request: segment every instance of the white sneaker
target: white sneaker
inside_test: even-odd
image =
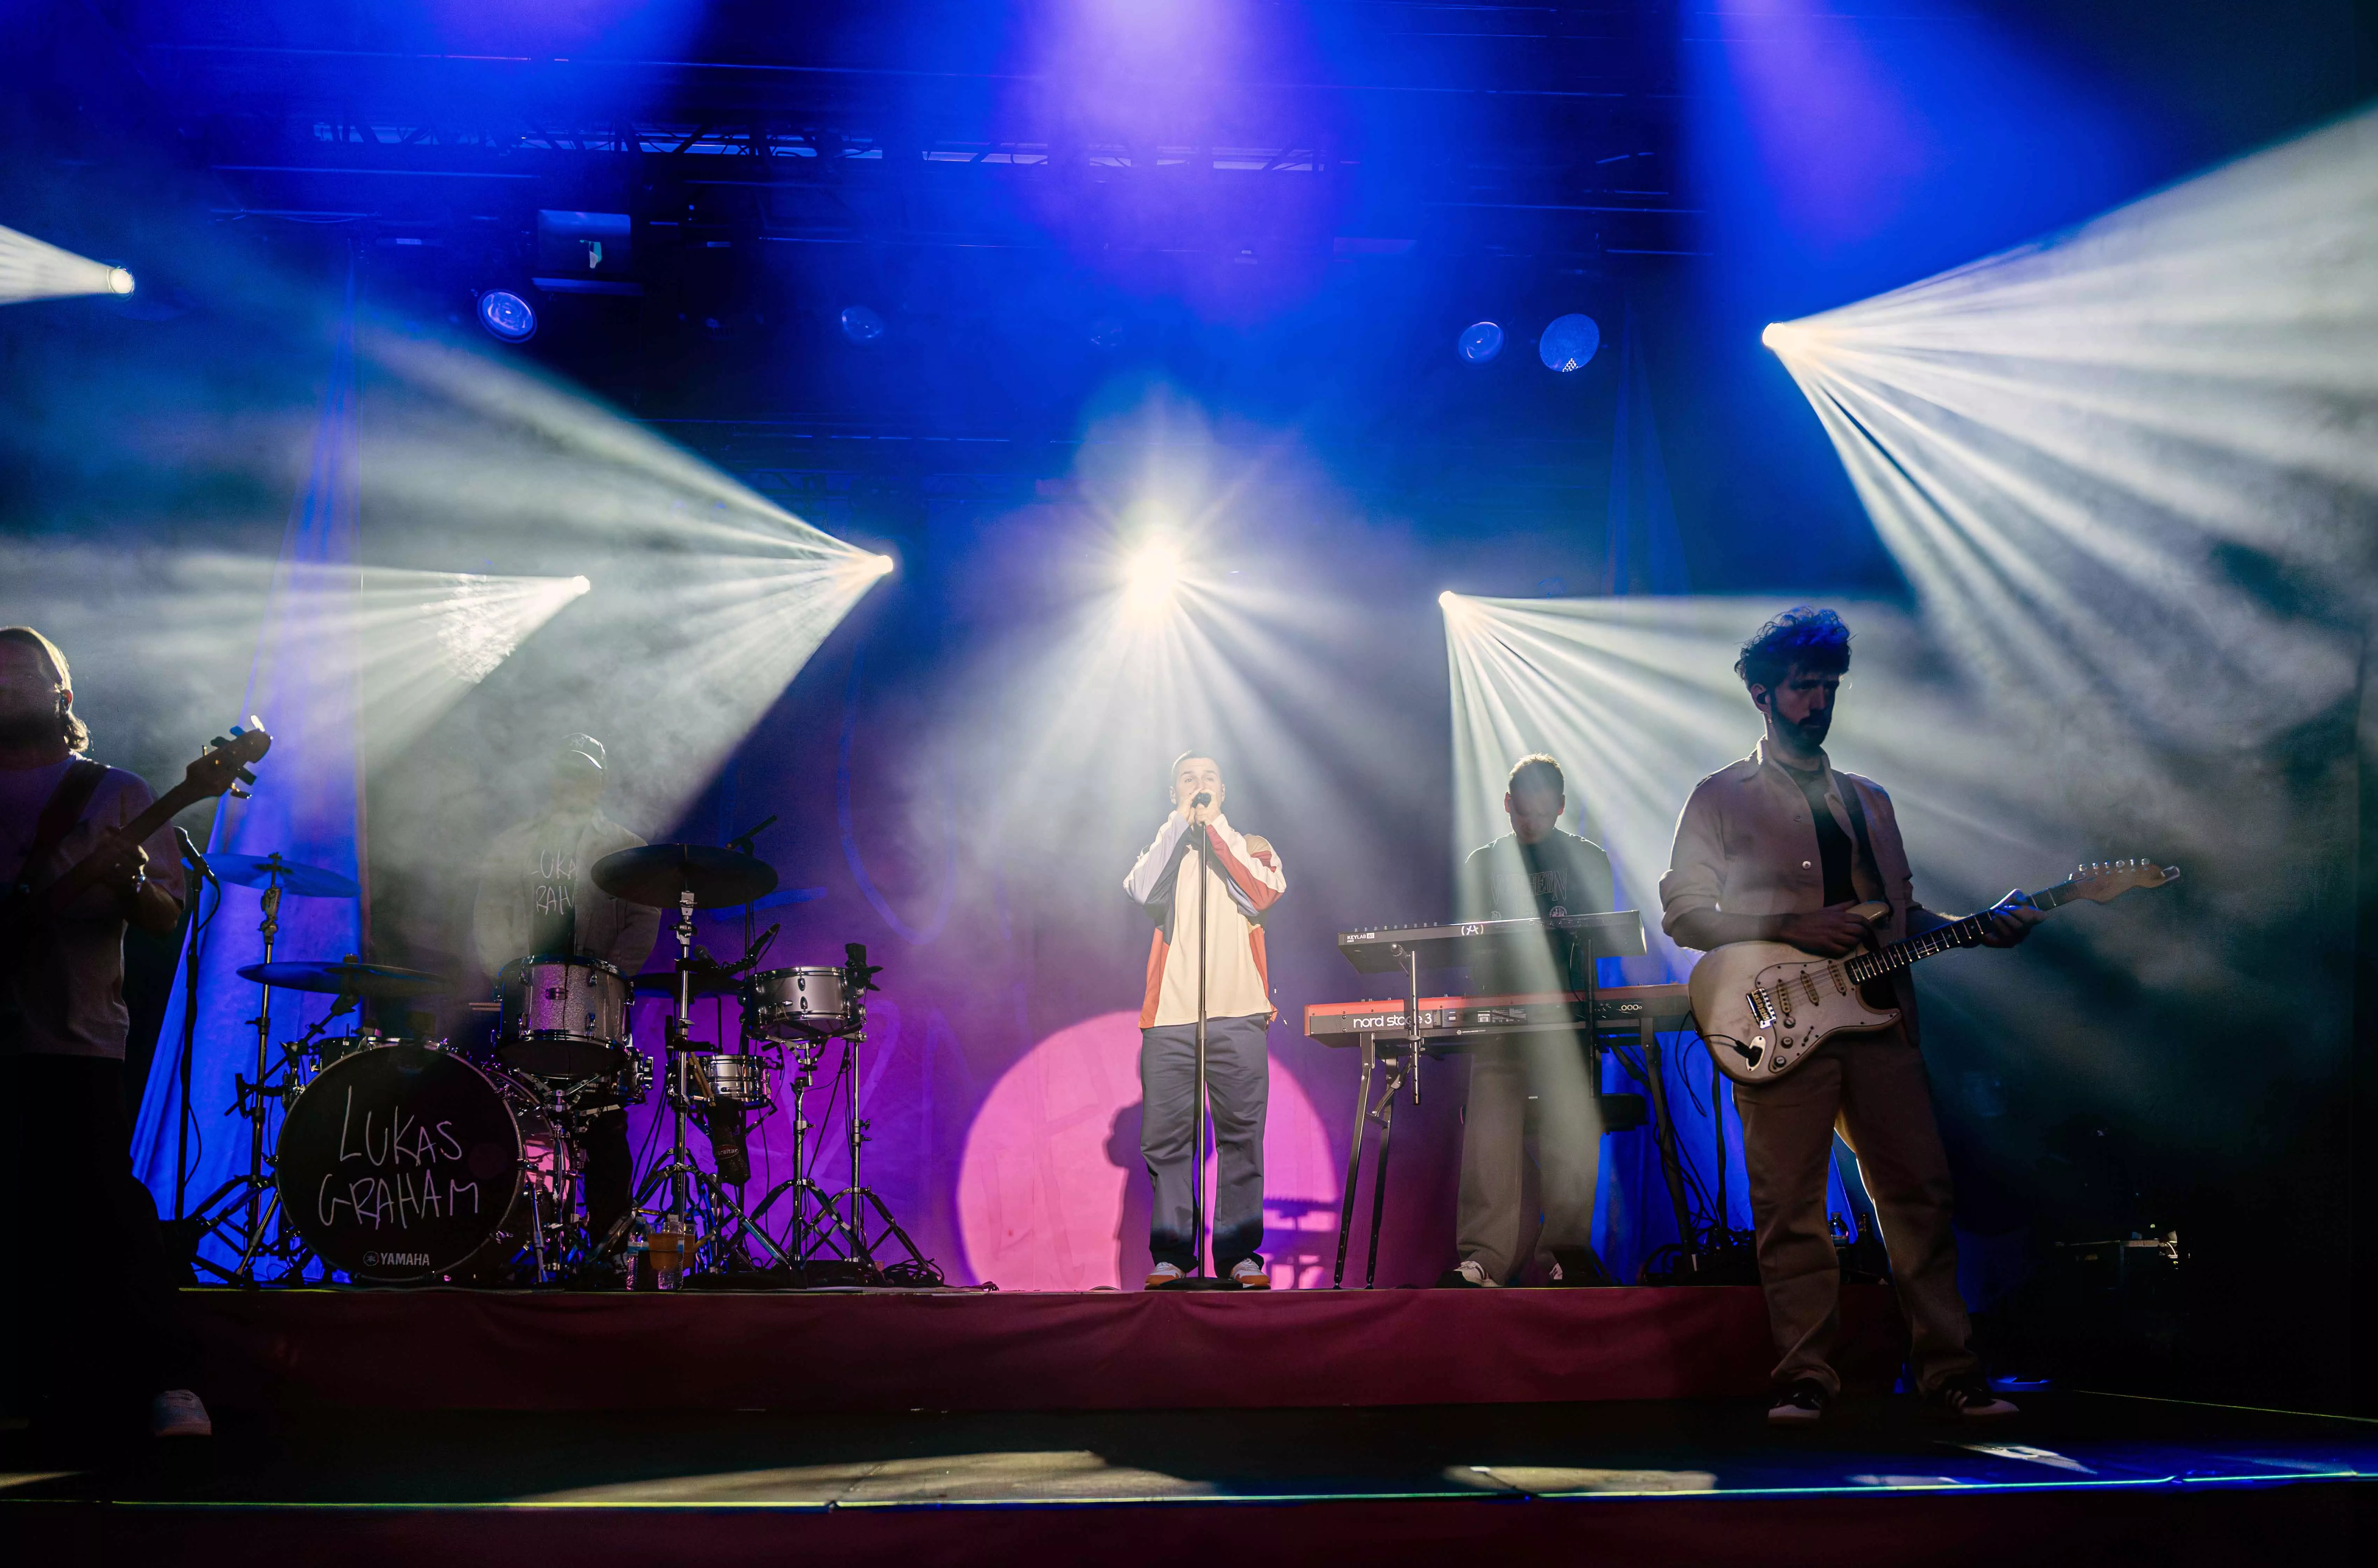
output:
[[[1161,1288],[1178,1282],[1186,1277],[1183,1271],[1169,1262],[1157,1263],[1147,1276],[1144,1283],[1146,1288],[1152,1289]]]
[[[1260,1262],[1252,1257],[1240,1260],[1233,1267],[1230,1276],[1232,1282],[1241,1288],[1253,1289],[1267,1289],[1272,1287],[1269,1275]]]
[[[1489,1275],[1478,1261],[1471,1259],[1462,1261],[1456,1268],[1449,1270],[1437,1280],[1437,1286],[1441,1287],[1471,1288],[1476,1287],[1498,1287],[1501,1283]]]
[[[213,1436],[210,1416],[198,1394],[188,1389],[175,1389],[159,1393],[152,1401],[150,1420],[150,1434],[156,1438],[201,1438]]]

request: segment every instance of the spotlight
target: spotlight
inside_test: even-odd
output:
[[[1566,374],[1581,368],[1592,359],[1599,347],[1601,335],[1597,324],[1587,315],[1573,313],[1555,317],[1543,330],[1539,342],[1540,358],[1547,367]]]
[[[1181,556],[1177,546],[1168,540],[1155,540],[1142,546],[1125,564],[1123,603],[1126,615],[1135,619],[1151,619],[1170,605],[1179,581]]]
[[[871,343],[883,338],[887,329],[885,321],[875,310],[862,305],[854,305],[845,308],[840,314],[839,322],[842,332],[850,341],[859,344]]]
[[[106,281],[109,292],[117,295],[129,295],[135,291],[135,281],[133,275],[126,269],[119,266],[108,269]]]
[[[1790,329],[1786,323],[1769,323],[1762,330],[1760,336],[1761,344],[1771,351],[1779,351],[1790,333]]]
[[[570,580],[569,585],[574,596],[582,596],[591,591],[591,581],[581,574]]]
[[[889,574],[895,569],[895,561],[888,556],[880,554],[870,557],[867,563],[869,574],[873,577],[882,577]]]
[[[1440,592],[1437,601],[1442,608],[1448,611],[1452,610],[1457,604],[1459,596],[1450,590]]]
[[[1464,329],[1457,338],[1457,353],[1464,362],[1473,365],[1484,365],[1496,358],[1504,348],[1505,335],[1503,329],[1496,322],[1481,320]]]
[[[507,343],[522,343],[533,337],[538,326],[534,310],[523,297],[507,290],[490,289],[478,295],[476,313],[479,322],[489,334]]]

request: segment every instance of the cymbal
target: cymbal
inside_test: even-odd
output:
[[[628,902],[663,910],[679,907],[681,892],[691,892],[695,907],[721,907],[744,904],[773,891],[778,880],[775,869],[753,856],[712,846],[673,844],[655,844],[616,852],[598,860],[591,869],[592,880],[600,890]]]
[[[419,996],[452,988],[447,978],[427,972],[351,960],[343,962],[314,961],[278,961],[244,966],[235,971],[241,978],[278,987],[317,993],[377,998],[401,998]]]
[[[741,976],[729,975],[722,966],[711,965],[691,970],[691,995],[697,997],[730,995],[740,989]],[[641,973],[631,977],[631,984],[639,994],[675,997],[678,989],[678,971],[671,970]]]
[[[354,880],[324,868],[283,860],[278,854],[261,856],[223,852],[209,856],[209,863],[220,880],[246,886],[266,887],[277,879],[284,893],[306,897],[354,898],[361,891]]]

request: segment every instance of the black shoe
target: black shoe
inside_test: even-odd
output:
[[[1949,1379],[1924,1396],[1927,1406],[1941,1417],[1961,1420],[1992,1420],[2008,1418],[2020,1414],[2019,1407],[1996,1394],[1977,1373]]]
[[[1768,1424],[1781,1426],[1806,1426],[1815,1424],[1822,1419],[1833,1397],[1823,1384],[1813,1379],[1802,1378],[1778,1387],[1766,1417]]]

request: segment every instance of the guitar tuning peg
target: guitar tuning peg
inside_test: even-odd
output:
[[[252,785],[257,782],[257,777],[251,770],[244,768],[238,771],[236,776],[242,783]]]
[[[228,792],[234,798],[245,800],[252,797],[252,791],[234,785]]]

